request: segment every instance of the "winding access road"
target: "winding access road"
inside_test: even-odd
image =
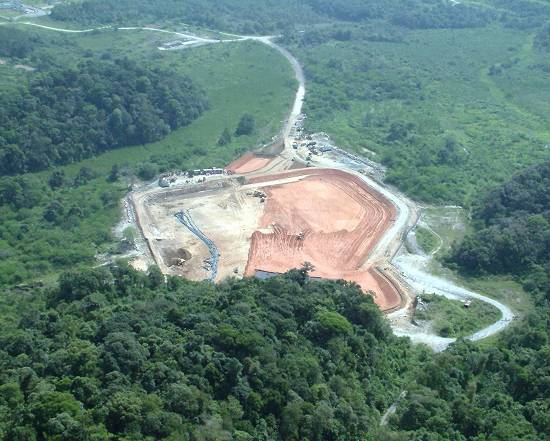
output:
[[[469,340],[475,341],[491,336],[505,328],[514,318],[514,314],[509,307],[493,299],[458,286],[454,282],[430,274],[427,267],[431,256],[407,253],[401,245],[415,226],[419,216],[420,208],[412,201],[396,190],[358,172],[358,168],[348,161],[336,161],[328,162],[321,157],[319,166],[328,166],[346,171],[357,175],[373,188],[382,194],[396,206],[397,213],[394,223],[384,234],[370,256],[371,261],[379,261],[392,279],[398,278],[414,292],[428,292],[454,299],[474,298],[492,305],[499,309],[502,315],[501,319],[489,326],[467,337]],[[258,41],[276,50],[287,59],[292,67],[299,85],[291,111],[282,132],[285,147],[276,160],[282,169],[291,164],[293,160],[300,159],[291,146],[294,140],[291,135],[292,130],[301,114],[306,91],[306,79],[300,62],[287,50],[274,42],[276,36],[252,36],[218,33],[227,37],[220,39],[199,36],[192,34],[150,27],[117,27],[105,26],[83,30],[59,28],[26,21],[14,23],[60,32],[77,34],[105,30],[138,31],[158,32],[172,35],[187,40],[175,49],[183,49],[199,45],[249,41]],[[391,326],[395,334],[410,337],[413,341],[426,344],[436,351],[443,351],[456,339],[449,339],[395,324]],[[389,314],[390,319],[407,313],[404,309]],[[273,171],[273,162],[267,169],[259,172]],[[12,23],[2,23],[7,26]]]

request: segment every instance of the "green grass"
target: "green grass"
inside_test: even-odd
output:
[[[115,163],[134,164],[149,160],[152,155],[180,155],[188,160],[188,168],[210,165],[223,166],[245,150],[250,150],[268,141],[281,129],[283,121],[293,101],[296,85],[292,71],[287,61],[274,50],[260,43],[250,42],[209,45],[180,51],[160,51],[156,49],[162,42],[175,38],[165,34],[143,31],[119,31],[107,30],[84,34],[59,34],[51,31],[34,28],[32,30],[47,38],[54,36],[67,42],[62,54],[55,54],[55,47],[46,48],[59,64],[77,63],[83,51],[90,51],[99,55],[108,52],[115,58],[127,56],[152,66],[162,66],[174,70],[176,74],[189,76],[206,91],[210,104],[210,110],[189,126],[174,132],[160,142],[147,145],[119,149],[68,167],[69,173],[85,165],[105,173]],[[253,135],[234,138],[232,144],[219,148],[216,143],[225,126],[234,131],[241,116],[248,112],[255,117],[257,130]],[[16,25],[22,29],[29,29],[21,25]]]
[[[429,229],[419,226],[415,229],[415,233],[418,245],[423,249],[425,253],[429,254],[435,251],[440,244],[440,239],[432,233]]]
[[[520,284],[508,276],[485,276],[487,277],[469,278],[463,278],[465,285],[474,290],[482,292],[490,297],[500,301],[508,306],[521,318],[533,311],[534,305],[532,297],[529,293],[525,292]]]
[[[466,211],[459,207],[428,207],[423,209],[422,219],[441,239],[441,247],[430,264],[430,272],[436,275],[441,276],[459,285],[497,300],[509,306],[521,318],[533,310],[533,298],[523,290],[520,284],[512,280],[511,277],[497,276],[470,278],[463,276],[442,265],[439,259],[448,253],[453,243],[462,240],[469,229]]]
[[[500,311],[492,305],[480,301],[474,300],[469,308],[464,307],[463,302],[451,300],[437,295],[429,295],[423,294],[422,299],[425,307],[417,307],[415,314],[415,320],[429,321],[435,333],[440,336],[445,337],[453,337],[457,338],[469,335],[497,321],[501,316]]]
[[[438,256],[443,255],[449,251],[453,243],[461,241],[469,230],[467,213],[465,209],[455,206],[447,206],[435,207],[434,206],[422,208],[422,220],[441,240],[441,247],[438,252]]]
[[[86,51],[99,55],[109,51],[114,57],[126,56],[151,66],[169,67],[178,75],[187,75],[203,87],[209,99],[210,109],[190,125],[174,132],[161,141],[151,144],[118,149],[78,163],[62,167],[70,181],[82,166],[90,167],[97,177],[82,187],[44,192],[42,202],[35,207],[14,212],[6,207],[0,207],[4,231],[14,240],[1,241],[2,255],[0,259],[0,282],[9,284],[40,280],[46,283],[52,282],[58,273],[69,267],[89,266],[95,262],[95,255],[109,250],[112,246],[111,230],[120,217],[119,201],[135,179],[132,174],[143,163],[155,162],[160,170],[171,168],[176,163],[185,168],[225,165],[245,151],[252,149],[268,140],[278,132],[293,100],[296,86],[291,67],[278,52],[259,43],[252,42],[210,45],[181,51],[161,52],[156,49],[159,42],[168,37],[156,33],[103,31],[96,34],[59,34],[32,28],[39,34],[57,41],[58,46],[49,43],[42,51],[52,57],[53,62],[59,65],[77,63]],[[78,224],[69,228],[53,227],[42,219],[43,210],[52,200],[59,199],[80,205],[86,215]],[[255,117],[257,130],[251,136],[233,137],[232,143],[223,147],[217,146],[217,140],[225,127],[234,130],[243,113],[250,113]],[[5,93],[19,81],[10,69],[6,75],[2,74],[4,66],[0,66],[0,86]],[[107,182],[106,178],[114,164],[121,166],[127,173],[126,177],[114,184]],[[52,171],[46,171],[25,176],[45,183]],[[70,264],[53,264],[56,257],[61,257]],[[30,64],[37,55],[32,54]],[[30,231],[21,228],[31,226]]]
[[[86,28],[77,24],[69,23],[61,23],[49,17],[51,16],[43,16],[39,17],[34,17],[26,19],[22,19],[19,21],[23,21],[35,23],[47,26],[55,27],[59,28],[64,29],[78,30]]]
[[[8,20],[12,19],[21,15],[23,14],[19,11],[8,9],[0,9],[0,15],[1,15],[3,19]]]
[[[411,31],[399,42],[366,41],[361,39],[361,30],[355,40],[340,42],[332,40],[318,45],[293,48],[304,62],[310,78],[306,109],[310,117],[308,124],[311,129],[327,131],[342,147],[362,152],[364,147],[375,152],[378,160],[383,160],[389,167],[388,179],[411,196],[429,202],[449,202],[467,205],[493,186],[506,180],[512,173],[534,163],[550,158],[550,133],[548,129],[550,74],[534,66],[550,64],[550,56],[532,52],[532,33],[495,26],[481,29]],[[407,135],[393,142],[389,137],[391,125],[396,123],[409,126]],[[454,139],[456,150],[451,160],[442,160],[439,156],[448,139]],[[489,68],[513,63],[499,75],[489,75]]]
[[[185,52],[165,52],[154,61],[172,67],[182,74],[188,75],[205,89],[209,98],[211,109],[189,126],[174,132],[161,141],[141,147],[133,147],[116,150],[84,162],[86,165],[106,171],[115,163],[127,162],[134,163],[148,159],[153,155],[181,155],[188,159],[187,164],[189,168],[204,166],[223,166],[243,151],[251,149],[268,140],[281,129],[284,118],[292,102],[295,86],[291,71],[286,61],[269,48],[257,43],[240,43],[233,45],[222,45],[201,47]],[[258,129],[254,135],[233,139],[232,143],[222,148],[217,146],[217,141],[225,126],[234,131],[242,114],[248,112],[255,117]]]

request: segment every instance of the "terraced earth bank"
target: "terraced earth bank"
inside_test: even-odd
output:
[[[314,265],[313,277],[329,279],[342,279],[358,283],[365,291],[373,291],[376,301],[383,310],[394,308],[400,304],[400,296],[392,284],[368,263],[369,254],[395,218],[395,207],[386,199],[355,176],[338,170],[307,169],[250,179],[251,184],[260,184],[267,197],[259,228],[252,236],[245,276],[253,276],[258,272],[281,273],[309,262]],[[287,181],[296,177],[300,179]]]

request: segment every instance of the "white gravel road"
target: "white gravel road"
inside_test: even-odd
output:
[[[440,295],[453,300],[476,299],[491,304],[501,312],[501,318],[493,324],[465,338],[473,341],[477,341],[492,335],[504,329],[515,318],[512,310],[501,302],[459,286],[451,281],[430,274],[427,268],[430,260],[429,256],[413,254],[404,251],[392,262],[402,274],[409,285],[418,293],[427,293]],[[457,339],[436,337],[432,334],[428,334],[421,331],[415,332],[415,330],[394,328],[394,332],[398,335],[408,335],[413,341],[424,342],[438,351],[444,349]]]
[[[451,281],[430,274],[427,269],[430,256],[419,254],[411,254],[402,249],[400,253],[391,262],[399,271],[409,286],[418,293],[427,292],[444,296],[451,299],[476,299],[490,304],[501,310],[502,318],[495,323],[467,337],[474,342],[501,331],[514,319],[514,314],[509,307],[493,299],[458,286]],[[396,219],[391,228],[387,231],[373,251],[370,259],[391,259],[397,248],[416,221],[418,206],[400,193],[360,173],[346,161],[339,162],[325,161],[325,165],[340,168],[361,177],[369,185],[389,199],[397,208]],[[141,30],[171,34],[189,40],[189,45],[194,45],[253,40],[261,42],[279,51],[291,64],[299,84],[295,101],[283,133],[285,141],[289,139],[290,132],[302,110],[303,102],[306,94],[305,77],[302,67],[299,62],[289,51],[273,42],[274,36],[245,36],[226,34],[229,39],[217,39],[205,38],[191,34],[148,27],[122,27],[118,30],[136,31]],[[445,350],[455,339],[444,338],[413,329],[409,326],[391,325],[395,334],[410,337],[413,341],[427,344],[437,351]],[[81,30],[57,28],[30,22],[18,22],[22,24],[64,33],[87,33],[97,30],[112,29],[108,26]],[[388,315],[390,320],[406,313],[402,310]],[[288,145],[283,154],[292,155],[296,155]],[[318,158],[321,163],[324,158]]]
[[[335,167],[354,174],[363,179],[366,183],[389,199],[397,209],[397,213],[395,221],[391,228],[386,232],[370,256],[369,260],[390,259],[391,264],[396,268],[406,283],[415,293],[420,294],[425,292],[443,296],[455,300],[476,299],[490,304],[499,309],[502,315],[497,322],[465,338],[477,341],[495,334],[504,329],[515,318],[512,310],[507,306],[491,298],[456,285],[454,282],[429,274],[428,264],[433,257],[422,252],[418,246],[408,247],[416,250],[417,254],[411,254],[404,247],[400,247],[399,252],[393,257],[403,240],[411,239],[415,242],[414,227],[420,207],[404,195],[392,188],[379,183],[371,178],[356,171],[356,166],[350,165],[349,158],[344,161],[336,162],[323,157],[317,157],[315,163],[330,167]],[[444,350],[457,339],[441,337],[432,333],[428,333],[403,320],[392,320],[406,316],[408,312],[402,309],[393,313],[388,314],[395,335],[410,337],[413,342],[426,344],[437,352]]]

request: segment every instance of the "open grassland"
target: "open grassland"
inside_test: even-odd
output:
[[[160,142],[141,147],[132,147],[110,152],[99,157],[89,160],[89,165],[106,169],[116,162],[125,162],[131,156],[132,162],[149,159],[153,156],[163,166],[167,161],[162,158],[186,158],[186,168],[211,165],[223,166],[243,151],[269,141],[282,127],[282,122],[291,104],[296,87],[289,64],[273,50],[259,43],[249,42],[212,45],[181,51],[169,51],[161,52],[156,49],[163,42],[171,40],[173,36],[143,31],[104,31],[97,34],[84,34],[76,37],[78,45],[84,49],[101,53],[109,52],[114,58],[128,55],[145,63],[169,68],[179,75],[187,75],[206,91],[211,109],[191,125],[173,133]],[[221,148],[215,145],[225,127],[233,131],[243,113],[250,113],[255,117],[257,129],[253,135],[234,138],[232,143]]]
[[[77,63],[83,58],[98,55],[111,58],[129,57],[152,67],[167,67],[176,75],[186,75],[205,90],[211,107],[203,116],[189,126],[175,132],[160,142],[148,145],[124,148],[66,168],[69,172],[83,166],[100,167],[107,171],[114,163],[125,162],[130,164],[151,159],[153,154],[194,160],[186,164],[186,168],[210,164],[221,166],[242,152],[267,142],[281,129],[283,120],[292,102],[296,86],[290,66],[277,52],[260,43],[248,42],[211,45],[177,51],[158,51],[157,47],[164,42],[176,39],[173,35],[144,31],[105,30],[82,34],[61,34],[32,27],[32,32],[39,34],[48,42],[53,40],[55,44],[46,45],[39,53],[33,53],[29,58],[30,65],[39,68],[41,59],[46,55],[52,58],[54,65],[65,66]],[[255,117],[257,130],[251,135],[234,138],[232,143],[221,148],[215,145],[225,127],[233,131],[243,113],[249,113]],[[3,88],[13,87],[21,80],[26,81],[28,73],[10,71],[7,66],[1,66],[0,79]],[[31,29],[23,25],[15,25],[20,29]],[[58,45],[63,45],[63,51],[59,51]]]
[[[140,167],[148,166],[156,172],[174,168],[187,169],[205,166],[223,166],[243,152],[268,140],[278,132],[293,99],[295,83],[290,65],[276,51],[258,43],[234,43],[199,47],[184,51],[161,52],[156,49],[158,44],[170,37],[143,32],[122,32],[106,31],[95,34],[76,34],[62,35],[39,29],[32,29],[46,39],[46,46],[41,53],[33,52],[26,62],[40,68],[40,59],[51,55],[53,64],[69,65],[89,56],[128,57],[151,66],[169,66],[176,75],[188,75],[206,91],[210,105],[210,109],[190,125],[174,132],[158,143],[114,150],[97,157],[59,168],[65,175],[66,185],[54,191],[46,185],[51,171],[22,176],[22,182],[30,187],[37,201],[32,208],[13,210],[7,206],[0,207],[0,214],[2,218],[0,246],[0,285],[32,280],[52,280],[49,276],[63,269],[92,263],[96,254],[108,251],[112,243],[111,230],[120,216],[119,202]],[[43,219],[44,210],[54,202],[66,206],[79,206],[83,216],[65,225],[53,226]],[[243,113],[251,113],[256,121],[256,131],[250,136],[234,137],[230,144],[219,148],[217,141],[225,127],[233,131]],[[0,82],[1,92],[9,95],[9,88],[26,79],[29,74],[0,65]],[[84,185],[75,188],[71,183],[82,167],[91,169],[93,178]],[[107,182],[107,177],[115,164],[121,169],[120,177],[116,183]],[[53,38],[63,50],[48,42]]]
[[[0,15],[2,19],[6,20],[10,20],[21,15],[21,12],[19,11],[14,10],[10,9],[0,9]]]
[[[481,193],[528,165],[550,157],[548,121],[550,106],[547,93],[550,88],[549,57],[532,51],[532,34],[495,26],[482,29],[440,30],[422,30],[393,35],[394,41],[371,41],[358,30],[349,41],[330,40],[321,44],[297,47],[310,79],[310,93],[306,105],[311,129],[327,130],[342,146],[367,154],[364,148],[374,152],[371,157],[389,166],[389,180],[414,197],[428,201],[468,204]]]

